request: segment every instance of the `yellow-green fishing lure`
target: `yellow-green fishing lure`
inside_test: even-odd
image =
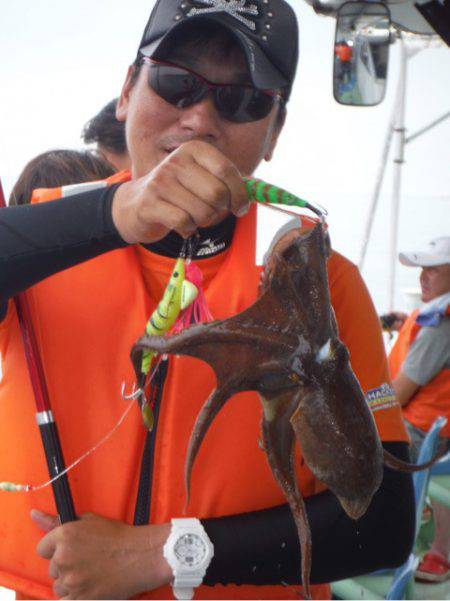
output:
[[[172,327],[175,323],[181,311],[190,305],[195,299],[198,293],[196,286],[191,282],[185,279],[185,258],[178,258],[176,262],[168,284],[161,300],[148,321],[146,327],[146,333],[149,335],[156,335],[160,336],[166,334]],[[141,407],[144,423],[149,430],[153,429],[154,418],[151,406],[143,399]],[[157,352],[147,351],[142,354],[141,369],[141,373],[146,376],[149,373],[152,360],[156,356]]]

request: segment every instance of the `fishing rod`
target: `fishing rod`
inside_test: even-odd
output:
[[[31,314],[26,296],[23,292],[15,295],[14,302],[20,327],[28,369],[34,394],[36,409],[36,418],[41,436],[49,473],[52,479],[60,475],[65,469],[64,459],[57,428],[51,408],[50,400],[43,367],[31,318]],[[67,474],[63,474],[52,483],[54,498],[61,523],[77,520]],[[0,208],[6,208],[6,203],[0,179]],[[9,490],[19,490],[15,485],[11,484]]]

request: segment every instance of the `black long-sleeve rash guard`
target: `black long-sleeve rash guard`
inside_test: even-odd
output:
[[[397,567],[405,561],[412,549],[415,527],[415,510],[411,475],[385,468],[383,481],[365,515],[356,522],[346,515],[336,497],[329,491],[307,498],[305,503],[312,536],[312,560],[311,583],[319,584],[356,576],[380,569]],[[214,545],[214,557],[206,575],[205,584],[297,584],[301,583],[300,565],[301,557],[296,528],[288,504],[270,509],[215,519],[201,520]],[[408,444],[399,442],[393,442],[382,445],[390,452],[405,461],[409,461]]]
[[[117,185],[107,189],[95,190],[49,203],[0,209],[0,320],[6,311],[7,300],[16,293],[55,273],[109,251],[126,246],[115,228],[111,213],[112,199]],[[399,565],[408,556],[414,532],[414,503],[410,476],[385,468],[384,480],[365,516],[356,522],[347,517],[333,494],[327,492],[308,498],[306,504],[312,535],[313,548],[312,583],[321,583],[352,576],[381,568]],[[206,575],[205,583],[211,585],[218,583],[255,584],[300,583],[300,553],[295,526],[288,505],[272,509],[203,521],[215,548],[215,555]],[[148,248],[158,253],[177,257],[182,240],[171,233],[166,239]],[[219,233],[227,246],[232,237],[235,221],[231,219],[216,227],[203,230],[204,237]],[[386,443],[385,447],[399,457],[407,459],[407,445],[403,443]]]
[[[0,210],[0,321],[5,316],[8,298],[53,274],[106,252],[126,246],[117,231],[113,222],[111,209],[113,197],[118,185],[107,188],[99,189],[47,203],[12,207]],[[195,245],[197,250],[196,259],[200,260],[224,251],[230,245],[233,235],[236,218],[231,215],[222,222],[209,228],[200,228]],[[143,246],[158,254],[173,257],[179,256],[184,240],[174,232],[170,232],[163,240]]]
[[[9,207],[0,210],[0,319],[5,315],[7,299],[51,275],[106,252],[126,246],[114,226],[111,209],[113,195],[117,186],[99,189],[47,203]]]

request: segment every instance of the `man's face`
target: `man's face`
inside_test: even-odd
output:
[[[150,172],[174,150],[183,143],[192,140],[200,140],[212,144],[234,163],[242,175],[251,175],[263,158],[270,159],[281,127],[277,126],[278,105],[274,106],[270,114],[264,119],[249,123],[234,123],[221,118],[216,109],[210,93],[199,103],[183,109],[176,108],[161,98],[149,88],[147,81],[149,66],[144,64],[134,85],[130,83],[131,72],[129,71],[118,106],[117,118],[126,121],[127,144],[132,164],[132,174],[134,178],[140,177]],[[169,59],[174,64],[191,69],[213,83],[249,83],[244,57],[238,55],[237,60],[219,61],[207,56],[185,49]]]
[[[446,265],[441,265],[429,267],[423,267],[420,276],[420,282],[422,290],[422,301],[427,302],[450,291],[450,264],[444,264]]]

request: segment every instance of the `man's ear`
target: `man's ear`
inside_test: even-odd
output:
[[[124,83],[122,89],[116,108],[116,117],[118,121],[126,121],[128,107],[131,91],[135,82],[132,81],[132,77],[134,72],[136,68],[134,65],[130,65],[128,69],[126,78]]]
[[[279,111],[274,120],[270,131],[267,137],[266,148],[264,155],[264,160],[268,162],[271,160],[280,134],[283,128],[286,118],[287,111],[285,107],[279,107]]]

